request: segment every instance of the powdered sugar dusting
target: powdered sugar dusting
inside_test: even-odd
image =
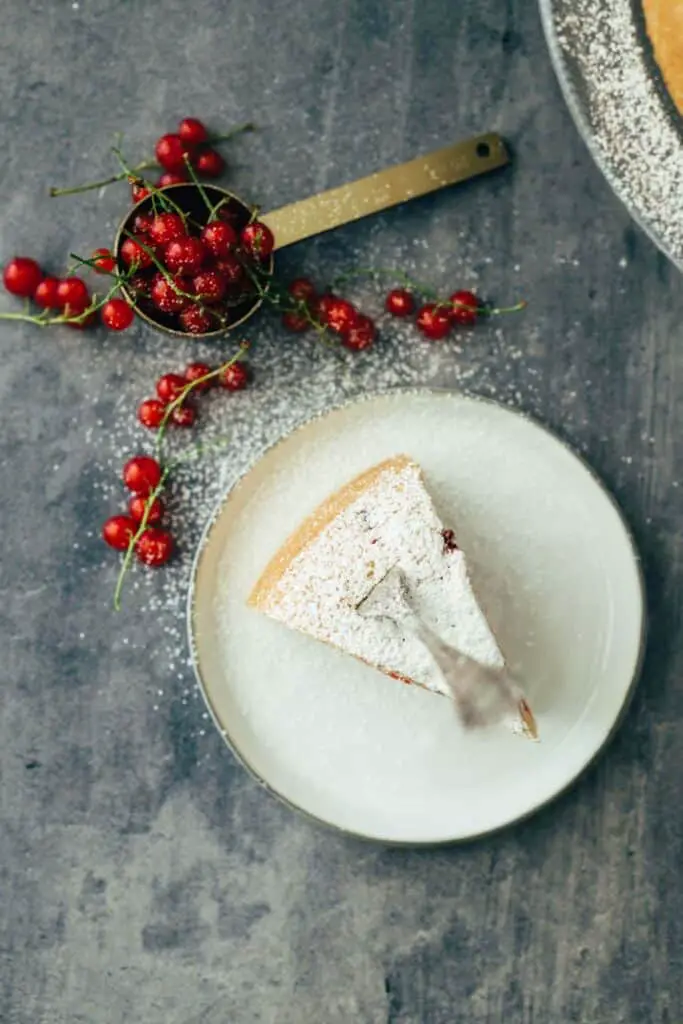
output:
[[[683,144],[680,119],[665,101],[656,80],[631,0],[542,0],[541,6],[550,46],[570,105],[589,142],[596,158],[615,190],[660,246],[679,264],[683,264]]]
[[[442,525],[423,483],[418,465],[394,460],[299,553],[264,599],[263,609],[274,618],[344,650],[366,662],[419,683],[429,689],[450,696],[450,692],[425,646],[415,636],[407,634],[388,619],[366,619],[355,610],[375,583],[397,564],[404,571],[418,613],[442,638],[475,659],[491,666],[502,666],[502,658],[470,587],[463,552],[445,550]]]

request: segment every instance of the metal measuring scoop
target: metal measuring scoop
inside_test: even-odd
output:
[[[364,618],[387,618],[416,637],[430,652],[450,693],[462,723],[466,729],[483,728],[506,720],[521,721],[526,734],[535,740],[539,737],[536,722],[520,686],[506,668],[494,668],[483,665],[442,640],[424,621],[415,610],[405,576],[398,567],[393,567],[355,608]]]

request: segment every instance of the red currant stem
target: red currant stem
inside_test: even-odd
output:
[[[209,219],[210,221],[213,206],[203,186],[199,180],[191,163],[190,156],[186,153],[184,156],[184,163],[193,184],[197,187],[202,199],[206,206],[209,213]]]
[[[82,266],[93,268],[97,265],[97,258],[82,258],[74,253],[69,253],[70,258],[75,261],[71,268],[71,272]],[[113,278],[121,285],[127,283],[134,271],[132,269],[123,276],[116,271],[104,271],[100,269],[99,272],[101,276],[108,276]]]
[[[228,205],[230,202],[230,197],[222,197],[217,204],[210,209],[210,211],[207,224],[217,219],[218,212],[224,205]]]
[[[124,579],[131,563],[136,544],[146,529],[153,504],[162,491],[169,474],[171,467],[167,465],[162,471],[160,479],[158,483],[148,496],[143,515],[140,521],[136,532],[131,537],[120,568],[114,593],[114,610],[121,611],[121,596]]]
[[[224,134],[209,135],[208,142],[211,145],[222,142],[230,141],[231,139],[240,134],[256,131],[258,126],[251,122],[247,122],[235,127],[228,132]]]
[[[157,214],[157,201],[164,211],[173,210],[180,216],[185,228],[188,217],[186,212],[173,200],[162,189],[158,189],[152,182],[142,179],[136,178],[135,169],[131,169],[126,162],[120,150],[116,147],[112,147],[112,151],[122,168],[131,180],[140,182],[149,192],[154,213]]]
[[[62,188],[50,188],[49,193],[51,197],[70,195],[101,188],[125,179],[130,175],[137,176],[139,172],[155,167],[157,164],[153,161],[148,160],[140,163],[133,168],[120,173],[98,181],[77,186]]]
[[[243,341],[235,355],[216,369],[187,383],[181,390],[176,398],[167,406],[159,427],[155,444],[155,458],[160,459],[162,452],[163,444],[168,425],[174,411],[184,403],[190,393],[200,385],[217,377],[241,358],[249,348],[249,342]]]

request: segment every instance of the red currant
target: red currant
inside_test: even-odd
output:
[[[213,304],[219,302],[225,294],[227,283],[224,277],[217,270],[204,270],[194,276],[192,283],[192,288],[194,293],[203,304]]]
[[[188,365],[185,369],[184,375],[186,382],[195,382],[200,380],[208,375],[212,373],[212,368],[207,364],[199,362],[195,362]],[[203,392],[209,390],[215,382],[215,378],[210,378],[194,385],[192,391]]]
[[[238,362],[234,362],[222,371],[218,379],[220,386],[230,391],[237,391],[245,388],[248,382],[248,372],[244,363]]]
[[[38,285],[33,296],[33,298],[37,305],[46,309],[62,309],[62,304],[58,296],[59,279],[52,277],[45,277]]]
[[[351,329],[355,324],[359,317],[359,313],[353,305],[345,299],[337,298],[326,304],[326,314],[325,323],[334,331],[342,335],[348,334]]]
[[[236,256],[232,252],[228,254],[216,262],[216,269],[223,275],[228,289],[234,289],[243,282],[245,276],[245,272],[243,267]]]
[[[293,312],[285,312],[282,317],[282,324],[289,330],[296,333],[304,332],[312,326],[310,321],[306,316]]]
[[[164,511],[164,507],[160,498],[156,498],[150,503],[148,498],[141,495],[136,495],[130,498],[128,507],[130,516],[136,524],[140,524],[146,512],[147,514],[146,524],[152,524],[160,522],[163,517]]]
[[[153,213],[140,213],[136,215],[134,222],[134,231],[141,235],[148,235],[154,219]]]
[[[156,184],[157,189],[162,189],[168,186],[187,183],[189,180],[187,173],[180,171],[176,171],[172,172],[168,171],[161,175]]]
[[[161,136],[155,145],[155,155],[158,163],[167,171],[176,171],[185,169],[185,155],[191,153],[191,147],[181,139],[180,135],[171,133]]]
[[[81,278],[75,277],[68,277],[59,281],[57,288],[57,297],[62,307],[68,307],[72,311],[77,309],[81,312],[89,305],[90,298],[87,286]]]
[[[201,233],[201,239],[207,248],[217,259],[227,255],[237,244],[237,235],[234,229],[230,224],[223,221],[212,221],[204,227]]]
[[[120,254],[122,259],[126,265],[131,266],[137,265],[140,268],[146,268],[152,265],[153,261],[151,254],[147,252],[137,240],[133,238],[126,238],[123,242],[120,249]]]
[[[193,162],[194,166],[200,175],[211,178],[218,177],[222,174],[225,168],[225,162],[221,154],[211,148],[207,148],[199,152]]]
[[[187,333],[195,335],[202,335],[210,332],[216,328],[216,323],[209,313],[205,312],[199,305],[191,305],[180,313],[179,319],[183,330]]]
[[[193,274],[198,271],[207,255],[207,250],[201,241],[197,238],[187,236],[170,242],[166,247],[164,253],[164,261],[168,269],[176,273]]]
[[[151,194],[150,189],[143,184],[133,180],[131,183],[131,196],[133,203],[137,203],[148,197]]]
[[[313,306],[314,312],[319,322],[324,325],[328,325],[328,317],[330,309],[333,309],[337,301],[337,297],[330,293],[326,293],[319,297],[315,302]]]
[[[158,273],[154,277],[151,288],[150,295],[152,301],[159,310],[167,314],[175,314],[181,312],[188,305],[190,301],[186,296],[178,294],[170,280],[162,274]],[[182,285],[178,283],[178,287],[182,290]]]
[[[151,398],[142,402],[138,408],[137,417],[141,424],[150,429],[155,429],[159,428],[164,418],[166,409],[165,404],[157,399]]]
[[[173,550],[173,540],[170,533],[155,527],[151,527],[142,533],[135,546],[136,554],[140,561],[149,566],[155,567],[165,564],[169,559]]]
[[[132,323],[134,319],[134,313],[132,308],[124,299],[118,298],[114,298],[107,301],[102,307],[100,313],[102,321],[110,330],[121,331],[127,329]]]
[[[178,128],[178,135],[183,142],[190,146],[198,146],[208,141],[208,131],[201,121],[192,117],[188,117],[180,121]]]
[[[3,280],[5,289],[16,296],[28,298],[32,297],[43,277],[43,273],[37,262],[32,259],[23,257],[16,257],[9,261],[3,270]]]
[[[361,351],[371,346],[373,342],[376,332],[374,322],[368,317],[358,313],[355,321],[346,333],[342,334],[342,344],[349,349],[356,351]]]
[[[473,325],[477,319],[479,305],[479,301],[476,295],[470,291],[461,290],[456,292],[451,295],[449,300],[452,306],[450,313],[450,317],[452,322],[462,325]]]
[[[71,329],[80,330],[84,330],[95,322],[96,317],[94,311],[81,319],[89,304],[79,304],[77,305],[68,305],[64,311],[64,316],[67,317],[66,323]]]
[[[298,301],[309,303],[316,298],[316,290],[312,281],[307,278],[303,277],[294,280],[289,284],[287,289],[290,295]]]
[[[165,245],[176,239],[182,238],[187,235],[186,227],[182,217],[176,213],[163,213],[154,217],[149,228],[149,235],[153,242],[158,245]]]
[[[129,516],[123,515],[117,515],[109,518],[104,524],[102,530],[102,536],[105,542],[111,547],[117,550],[127,550],[133,537],[137,530],[137,525],[135,520]]]
[[[191,427],[195,423],[197,416],[196,410],[191,405],[182,405],[175,408],[170,417],[175,425],[183,427]]]
[[[93,262],[93,269],[98,273],[107,274],[112,272],[115,267],[115,260],[110,250],[106,248],[98,248],[90,255]]]
[[[417,326],[421,333],[430,340],[441,340],[446,337],[451,328],[451,320],[448,308],[442,305],[431,303],[422,306],[418,312],[416,320]]]
[[[386,310],[394,316],[401,317],[409,315],[414,311],[415,305],[414,297],[411,292],[405,289],[397,288],[389,292],[386,298],[385,305]]]
[[[130,459],[124,466],[122,476],[125,486],[134,493],[147,496],[159,485],[162,474],[161,467],[157,461],[149,456],[139,455]]]
[[[168,403],[175,401],[183,391],[187,383],[184,377],[173,373],[169,373],[161,376],[156,383],[156,393],[163,402]]]
[[[256,259],[262,260],[268,257],[273,251],[275,242],[273,234],[269,228],[264,224],[258,221],[252,221],[244,227],[240,236],[242,246],[249,255]]]
[[[129,278],[126,283],[127,289],[136,297],[149,297],[151,289],[151,280],[143,274],[138,273]]]

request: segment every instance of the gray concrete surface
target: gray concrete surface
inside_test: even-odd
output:
[[[45,187],[108,173],[107,144],[122,129],[130,152],[141,153],[183,113],[196,114],[221,127],[253,117],[262,131],[234,148],[233,184],[268,207],[477,131],[498,128],[515,147],[513,172],[301,246],[284,258],[283,271],[328,274],[348,263],[410,264],[422,278],[447,288],[455,266],[498,298],[524,294],[532,304],[495,342],[482,333],[463,352],[405,349],[409,379],[457,383],[467,369],[471,389],[503,398],[540,417],[585,453],[624,507],[643,553],[652,617],[649,655],[633,707],[610,749],[570,793],[521,827],[462,848],[415,852],[377,848],[326,833],[282,808],[244,774],[203,719],[200,701],[181,697],[192,684],[188,668],[169,675],[167,645],[184,627],[165,597],[160,576],[131,595],[119,617],[109,610],[115,567],[95,535],[111,505],[118,448],[139,443],[131,413],[154,375],[191,350],[140,325],[118,340],[7,324],[0,326],[2,417],[2,688],[0,699],[0,1020],[5,1024],[459,1024],[679,1024],[683,1017],[683,831],[679,785],[683,769],[682,486],[683,291],[680,277],[629,219],[590,160],[560,99],[532,0],[392,0],[237,0],[64,2],[4,0],[0,43],[2,258],[24,251],[59,267],[67,250],[87,251],[109,239],[124,202],[120,191],[50,202]],[[253,403],[288,383],[276,368],[285,340],[277,323],[263,321],[254,362],[261,372]],[[362,378],[366,387],[398,356],[392,347],[377,349]],[[314,387],[324,357],[316,353],[297,365],[302,385]]]

